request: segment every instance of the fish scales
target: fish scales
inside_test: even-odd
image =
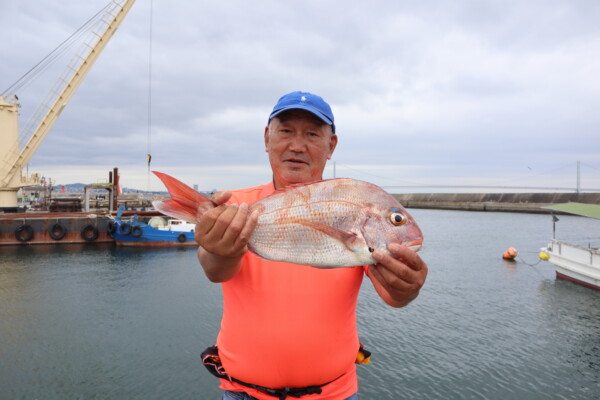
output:
[[[339,258],[344,258],[344,264],[360,265],[360,259],[355,252],[349,252],[345,244],[325,233],[302,224],[308,222],[315,222],[334,227],[346,231],[351,231],[354,227],[354,220],[349,216],[357,214],[358,205],[344,202],[327,201],[318,203],[300,204],[260,214],[256,228],[249,242],[249,248],[260,256],[267,259],[279,259],[286,258],[295,263],[311,265],[325,265],[330,263],[339,262]]]

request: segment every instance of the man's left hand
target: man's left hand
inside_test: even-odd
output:
[[[426,264],[417,253],[410,249],[397,243],[391,243],[388,247],[391,254],[376,249],[373,253],[373,257],[378,263],[370,266],[368,275],[374,285],[377,292],[386,303],[394,307],[402,307],[408,304],[417,297],[421,288],[425,282],[428,271],[428,268]]]

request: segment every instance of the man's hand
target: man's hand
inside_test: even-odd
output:
[[[239,206],[224,204],[231,198],[231,192],[217,192],[212,199],[218,206],[202,214],[196,225],[195,240],[199,243],[198,258],[208,278],[214,282],[222,282],[230,279],[238,272],[240,267],[239,262],[247,250],[247,243],[256,225],[257,219],[256,213],[249,213],[249,207],[245,203]]]
[[[426,263],[421,259],[417,253],[408,248],[397,243],[391,243],[388,247],[391,255],[379,250],[375,250],[373,257],[377,262],[377,264],[369,266],[368,275],[372,282],[377,292],[386,303],[394,307],[402,307],[408,304],[417,297],[421,288],[425,282],[428,271]]]

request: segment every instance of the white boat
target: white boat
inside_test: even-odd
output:
[[[547,247],[541,249],[540,258],[548,261],[554,264],[557,278],[568,280],[593,289],[600,290],[600,248],[590,246],[586,247],[554,239],[549,242]],[[600,205],[593,204],[573,203],[564,203],[550,206],[544,208],[587,217],[600,219]]]
[[[193,234],[196,225],[182,220],[176,219],[169,219],[164,223],[158,223],[154,226],[152,219],[148,224],[152,226],[159,230],[175,231],[182,232],[192,232]],[[163,220],[165,220],[161,217],[157,217]]]

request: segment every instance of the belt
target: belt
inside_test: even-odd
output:
[[[255,389],[280,399],[280,400],[284,400],[288,397],[299,398],[306,395],[317,394],[323,393],[321,388],[325,386],[340,378],[339,377],[320,385],[309,386],[300,388],[292,388],[288,387],[282,388],[270,388],[242,381],[228,375],[222,365],[218,352],[217,346],[209,346],[201,355],[202,361],[204,365],[211,374],[219,378],[228,380],[250,388]]]

